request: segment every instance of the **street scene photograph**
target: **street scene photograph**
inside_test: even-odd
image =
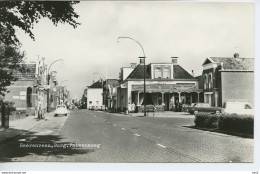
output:
[[[0,163],[27,162],[73,162],[96,163],[255,163],[254,130],[254,116],[256,104],[254,100],[255,32],[255,4],[251,2],[188,2],[166,1],[0,1]]]

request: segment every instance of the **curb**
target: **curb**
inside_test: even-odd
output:
[[[242,133],[227,131],[216,129],[203,128],[199,127],[191,126],[184,126],[182,127],[193,129],[205,131],[218,133],[225,134],[231,136],[237,136],[243,138],[249,138],[254,139],[254,135]]]

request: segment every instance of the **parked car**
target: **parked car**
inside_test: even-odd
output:
[[[223,112],[226,113],[233,114],[231,113],[241,114],[250,115],[254,115],[254,110],[251,104],[247,102],[235,101],[230,102],[232,101],[228,102],[225,102],[223,108]]]
[[[98,111],[99,109],[99,107],[97,106],[90,106],[90,110],[94,111]]]
[[[99,110],[104,111],[106,110],[106,106],[105,105],[101,105],[103,106],[100,106]]]
[[[221,113],[222,109],[221,107],[214,107],[209,105],[209,103],[195,103],[193,106],[189,107],[187,107],[188,112],[191,114],[195,114],[195,115],[199,113],[200,112],[207,112],[219,114]]]
[[[56,107],[55,114],[54,116],[63,115],[67,116],[68,115],[68,111],[65,105],[59,105]]]
[[[182,107],[183,112],[189,112],[189,108],[193,106],[195,103],[190,103],[192,104],[183,104]]]

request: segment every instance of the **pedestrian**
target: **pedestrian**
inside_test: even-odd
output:
[[[131,112],[135,113],[133,112],[135,112],[135,108],[136,108],[134,101],[131,106]]]
[[[175,112],[178,112],[179,110],[179,104],[178,100],[176,100],[175,107]]]

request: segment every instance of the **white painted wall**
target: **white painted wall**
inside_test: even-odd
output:
[[[92,106],[102,106],[103,102],[103,98],[102,95],[103,91],[102,88],[89,88],[87,91],[87,105],[89,109]],[[90,101],[92,101],[91,105],[90,102]]]

